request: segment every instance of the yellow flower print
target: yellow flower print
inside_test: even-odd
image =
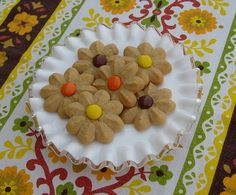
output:
[[[6,168],[2,170],[1,168],[0,173],[0,194],[3,195],[29,195],[33,194],[33,184],[30,182],[29,181],[30,177],[23,169],[18,171],[16,166],[12,166],[14,167],[6,167]]]
[[[0,50],[0,67],[4,66],[4,64],[7,60],[8,58],[5,51],[1,52]]]
[[[48,157],[51,158],[52,163],[54,163],[54,164],[58,162],[65,163],[66,163],[67,159],[65,156],[60,156],[62,157],[57,156],[52,150],[49,150]]]
[[[25,12],[23,12],[18,14],[14,17],[14,19],[7,25],[8,27],[10,32],[13,32],[19,34],[21,36],[27,33],[31,32],[33,27],[38,24],[38,17],[35,15],[31,15]]]
[[[212,30],[216,28],[216,19],[211,13],[206,10],[194,9],[189,9],[191,10],[187,10],[180,13],[180,17],[178,19],[180,25],[182,25],[183,29],[189,33],[204,34],[208,33],[206,32],[211,32]]]
[[[107,12],[111,12],[113,14],[122,14],[123,12],[127,12],[134,8],[134,7],[136,4],[136,0],[100,0],[100,4],[102,5],[104,10]]]
[[[233,174],[232,177],[225,177],[223,181],[225,187],[224,189],[225,191],[220,193],[220,195],[236,195],[236,184],[235,186],[236,182],[236,174]]]

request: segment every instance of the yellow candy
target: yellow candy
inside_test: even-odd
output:
[[[87,105],[86,112],[87,117],[93,120],[96,120],[100,118],[102,114],[102,112],[103,112],[101,107],[99,105],[95,104],[92,104],[88,106]]]
[[[138,56],[138,57],[137,61],[139,66],[146,69],[150,68],[152,65],[152,60],[150,56],[148,55],[142,55]]]

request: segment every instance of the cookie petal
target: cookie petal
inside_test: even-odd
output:
[[[103,49],[102,53],[107,56],[110,57],[108,56],[116,55],[120,52],[119,51],[116,45],[114,44],[110,44],[106,45]]]
[[[136,129],[140,131],[143,131],[150,127],[151,125],[148,114],[147,110],[142,110],[140,109],[134,120],[134,124]]]
[[[88,85],[81,85],[83,86],[78,86],[78,91],[79,93],[85,91],[87,91],[91,93],[95,93],[97,90],[94,86]]]
[[[65,84],[65,79],[63,75],[58,73],[54,73],[50,76],[49,77],[49,83],[52,85],[61,86],[64,82]]]
[[[104,48],[104,44],[103,43],[99,41],[97,41],[93,42],[90,46],[89,49],[92,51],[93,55],[101,54]]]
[[[120,72],[120,74],[125,78],[129,78],[135,76],[138,71],[138,64],[135,62],[130,62],[124,65]]]
[[[94,75],[93,75],[89,73],[84,73],[80,74],[77,80],[78,85],[91,85],[93,83],[94,79]]]
[[[111,62],[109,68],[110,66],[111,71],[111,75],[121,75],[122,77],[121,71],[125,65],[125,61],[121,58],[117,58],[117,59]]]
[[[77,134],[77,138],[79,141],[81,143],[85,145],[92,143],[95,139],[95,134],[96,130],[95,129],[95,125],[91,122],[87,120],[89,122],[83,122],[78,133]]]
[[[104,90],[101,90],[97,91],[94,95],[94,99],[95,103],[101,105],[102,107],[107,103],[109,102],[110,98],[110,96],[108,92]]]
[[[107,104],[104,105],[103,109],[105,113],[117,114],[118,115],[122,112],[123,108],[123,106],[120,101],[114,100],[109,101]]]
[[[87,48],[80,48],[78,51],[78,59],[81,60],[87,60],[91,61],[94,56],[92,52],[92,51]]]
[[[124,124],[120,117],[114,114],[106,114],[106,115],[102,117],[102,121],[115,132],[118,132],[122,130],[124,126]]]
[[[55,93],[60,93],[60,91],[58,87],[54,85],[47,85],[43,87],[40,91],[40,96],[45,99],[52,95],[57,94]]]
[[[121,115],[121,117],[124,122],[124,123],[128,124],[133,122],[139,110],[137,106],[134,107],[129,109],[124,110],[124,111]]]
[[[148,111],[148,114],[152,123],[152,124],[157,125],[161,125],[165,123],[166,119],[166,114],[160,110],[155,106],[151,107]]]
[[[165,88],[157,89],[157,87],[151,83],[150,83],[146,89],[145,88],[145,92],[149,95],[156,101],[163,99],[170,99],[172,95],[172,93],[170,89]]]
[[[119,95],[119,99],[123,104],[124,106],[130,108],[128,107],[133,107],[135,104],[137,100],[136,101],[136,97],[133,92],[131,92],[124,88],[123,87],[120,91]]]
[[[101,78],[106,79],[110,77],[111,75],[111,70],[109,66],[107,65],[103,65],[105,66],[101,66],[99,69],[98,73]]]
[[[92,94],[90,92],[84,91],[85,92],[81,92],[78,96],[78,99],[77,99],[79,103],[83,105],[84,107],[88,107],[87,106],[94,103],[94,99]]]
[[[129,46],[125,48],[124,51],[124,55],[127,56],[135,58],[136,61],[136,58],[139,54],[140,56],[140,53],[138,49],[135,47]]]
[[[83,115],[85,111],[85,107],[79,103],[77,102],[72,102],[74,103],[66,104],[68,105],[64,107],[65,113],[70,117],[77,115]]]
[[[142,69],[144,68],[139,68],[137,75],[138,76],[143,79],[144,85],[147,85],[149,82],[150,81],[149,76],[148,70]]]
[[[169,113],[175,110],[176,106],[175,102],[171,101],[173,100],[165,99],[160,99],[162,100],[158,100],[155,104],[158,108],[159,109],[163,112],[165,113]]]
[[[55,94],[51,96],[50,96],[45,100],[44,105],[44,109],[48,112],[57,112],[59,106],[63,98],[63,96],[59,94]]]
[[[136,76],[128,78],[123,81],[124,83],[125,88],[135,93],[143,89],[144,88],[144,84],[143,79],[142,79],[139,77]]]
[[[66,98],[64,97],[60,104],[58,108],[58,111],[57,111],[60,117],[63,118],[68,118],[68,116],[65,111],[65,107],[71,103],[72,102],[71,98]]]
[[[66,81],[71,82],[76,82],[79,76],[79,75],[78,71],[74,68],[70,68],[66,70],[64,74],[64,77]]]
[[[93,65],[90,61],[86,60],[78,60],[77,62],[73,64],[73,68],[74,68],[80,73],[86,72],[90,72],[91,71],[87,71],[93,68]]]
[[[157,85],[161,83],[162,83],[164,78],[162,73],[159,69],[155,67],[151,67],[148,72],[149,73],[149,77],[151,82]]]
[[[96,125],[96,140],[102,143],[106,144],[111,143],[114,137],[114,133],[111,128],[107,126],[104,122],[97,122]]]
[[[154,61],[162,59],[165,59],[166,57],[166,53],[164,49],[162,48],[154,48],[153,53],[152,51],[152,56]]]
[[[74,135],[78,133],[82,124],[86,122],[86,118],[83,116],[74,116],[70,118],[67,123],[66,126],[67,131],[71,134]]]
[[[99,89],[107,89],[107,82],[105,80],[101,79],[96,79],[93,84],[93,85]]]
[[[143,42],[145,43],[141,43],[138,47],[139,52],[143,55],[148,54],[146,55],[150,55],[153,51],[153,47],[151,46],[152,45],[147,42]]]
[[[155,67],[156,67],[164,74],[169,74],[167,73],[171,72],[172,68],[170,63],[168,61],[164,60],[159,60],[155,62]]]

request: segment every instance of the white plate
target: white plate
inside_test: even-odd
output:
[[[201,100],[198,95],[201,85],[197,83],[198,69],[194,68],[191,57],[184,55],[184,50],[181,44],[174,44],[168,35],[161,36],[154,28],[150,28],[145,31],[138,24],[133,24],[128,28],[121,24],[117,23],[111,28],[101,25],[97,26],[96,31],[86,30],[82,31],[80,37],[68,37],[65,41],[65,46],[55,46],[50,57],[45,58],[43,65],[36,73],[34,83],[32,84],[29,102],[33,111],[33,115],[39,124],[38,130],[42,132],[45,142],[53,148],[58,155],[64,155],[70,158],[75,164],[86,163],[94,169],[99,169],[105,166],[109,166],[113,170],[118,171],[128,166],[142,167],[149,159],[158,159],[168,150],[176,147],[181,136],[188,131],[195,120]],[[77,59],[77,49],[87,47],[97,39],[106,44],[112,43],[116,44],[120,51],[121,56],[126,46],[137,46],[144,41],[148,42],[154,47],[161,47],[165,49],[167,53],[167,59],[172,65],[172,72],[165,76],[163,84],[159,88],[163,87],[171,89],[173,95],[172,100],[176,101],[176,109],[172,114],[168,115],[167,122],[163,127],[152,126],[147,130],[141,133],[135,129],[133,125],[125,125],[124,131],[116,134],[113,142],[107,145],[95,142],[87,146],[81,145],[74,136],[68,134],[65,127],[67,120],[61,118],[55,113],[46,112],[43,108],[43,104],[44,100],[40,97],[39,92],[42,87],[48,84],[48,78],[53,72],[63,73],[68,68],[72,66]]]

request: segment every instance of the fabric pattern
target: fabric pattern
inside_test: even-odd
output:
[[[84,194],[144,194],[207,194],[235,194],[236,172],[235,134],[236,72],[236,19],[235,12],[236,2],[228,0],[135,0],[110,1],[106,0],[58,0],[54,1],[38,0],[27,1],[23,0],[0,0],[0,97],[0,194]],[[163,157],[161,161],[151,161],[145,166],[139,169],[131,168],[115,173],[105,167],[99,171],[93,171],[84,165],[73,165],[67,158],[56,156],[52,150],[44,146],[41,136],[35,129],[35,122],[31,119],[29,107],[26,103],[28,96],[28,89],[33,80],[33,72],[41,66],[44,57],[50,55],[54,45],[63,43],[67,36],[79,36],[82,28],[95,29],[97,24],[103,24],[111,28],[113,22],[120,22],[126,25],[136,21],[145,28],[153,26],[162,34],[169,33],[173,40],[184,44],[186,53],[194,57],[196,66],[201,70],[199,82],[203,83],[202,102],[199,112],[199,116],[189,133],[184,138],[178,149],[170,152]]]

